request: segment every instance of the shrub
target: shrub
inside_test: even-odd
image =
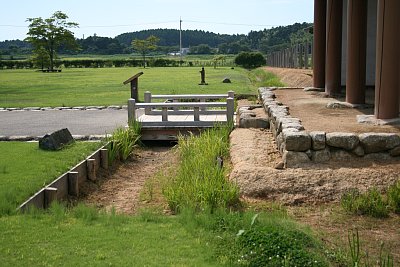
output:
[[[135,121],[131,121],[127,129],[120,127],[114,131],[110,140],[109,160],[111,164],[116,158],[124,161],[128,159],[131,155],[138,142],[140,141],[141,126],[140,122]]]
[[[341,204],[344,209],[352,213],[363,215],[367,215],[378,218],[388,217],[389,211],[387,203],[383,198],[376,188],[371,188],[365,194],[360,194],[358,190],[354,189],[343,195],[341,200]]]
[[[388,201],[390,205],[394,212],[400,214],[400,181],[398,181],[398,182],[391,186],[388,191]]]
[[[256,68],[262,66],[266,64],[266,60],[264,56],[259,52],[242,52],[236,56],[234,60],[235,64],[236,64],[245,68],[249,69]]]

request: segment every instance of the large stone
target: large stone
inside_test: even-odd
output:
[[[329,161],[331,158],[331,154],[329,150],[329,149],[326,148],[326,149],[314,151],[312,151],[312,161],[317,162],[315,163],[320,163]]]
[[[223,83],[231,83],[231,80],[227,77],[225,77],[222,82]]]
[[[284,129],[282,132],[283,134],[285,145],[286,150],[291,151],[296,151],[301,152],[309,150],[311,147],[311,139],[308,133],[303,131],[293,131],[292,129],[288,129],[288,130]]]
[[[314,132],[310,132],[309,134],[312,140],[312,149],[315,150],[321,150],[325,149],[326,145],[326,133],[322,131],[312,131]]]
[[[392,149],[397,146],[400,145],[400,136],[396,134],[392,133],[364,133],[359,135],[359,139],[361,144],[364,148],[366,153],[375,153],[384,151]]]
[[[355,156],[354,156],[350,153],[344,150],[342,150],[338,149],[340,150],[335,150],[331,151],[331,158],[332,160],[341,161],[349,161],[353,160]]]
[[[378,161],[382,162],[384,161],[388,161],[392,159],[391,155],[388,153],[384,153],[380,152],[382,153],[371,153],[364,156],[365,159],[368,160]]]
[[[390,154],[392,157],[396,157],[400,156],[400,146],[398,146],[396,147],[391,150],[390,149]]]
[[[239,108],[239,128],[261,128],[266,129],[270,127],[269,122],[269,120],[265,117],[267,116],[261,117],[257,116],[257,112],[253,110],[257,107],[247,106],[249,107],[243,107]]]
[[[362,146],[360,145],[358,145],[353,151],[352,149],[352,153],[356,155],[356,156],[363,157],[365,154],[365,152]]]
[[[310,159],[306,153],[302,152],[289,151],[285,151],[283,154],[283,160],[286,168],[289,168],[298,167],[302,165],[310,162]]]
[[[66,128],[59,130],[50,134],[46,134],[44,137],[39,140],[39,148],[46,150],[59,150],[63,148],[65,146],[70,144],[74,142],[74,140],[71,134],[67,128]]]
[[[357,135],[353,133],[352,133],[332,132],[334,133],[327,133],[326,136],[326,144],[333,147],[340,148],[347,150],[353,150],[359,143],[359,139]]]

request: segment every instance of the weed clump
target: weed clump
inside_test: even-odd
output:
[[[117,128],[113,133],[111,138],[109,139],[110,143],[109,156],[109,162],[112,163],[115,159],[119,159],[125,162],[132,154],[134,149],[140,140],[141,136],[141,125],[139,121],[134,120],[129,122],[128,126],[126,129],[122,127]]]
[[[384,199],[381,194],[376,188],[372,188],[365,193],[360,193],[357,189],[353,189],[343,195],[341,199],[341,204],[343,208],[347,211],[355,214],[364,215],[368,215],[377,218],[383,218],[388,217],[389,213],[388,203]]]
[[[390,206],[395,213],[400,214],[400,181],[398,181],[398,182],[391,186],[388,191],[388,201]]]
[[[180,159],[180,163],[175,175],[164,187],[163,192],[172,211],[178,212],[185,207],[189,207],[198,210],[214,210],[219,207],[227,208],[239,205],[239,190],[238,186],[227,179],[227,167],[222,164],[221,159],[227,159],[229,152],[229,136],[232,126],[218,126],[203,132],[197,137],[193,135],[188,137],[180,137],[178,142],[179,146],[178,151]]]

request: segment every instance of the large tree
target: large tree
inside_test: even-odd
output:
[[[149,51],[158,49],[157,48],[157,44],[159,40],[159,38],[153,35],[152,35],[145,39],[136,39],[132,41],[132,45],[134,50],[138,52],[142,55],[144,69],[146,66],[146,55],[147,55]]]
[[[74,22],[67,22],[68,16],[60,11],[56,11],[50,18],[44,19],[40,17],[36,18],[29,18],[26,20],[30,23],[29,27],[28,36],[25,40],[30,42],[36,50],[44,49],[47,53],[49,57],[50,63],[49,67],[52,72],[54,68],[54,61],[56,57],[56,53],[58,48],[63,45],[71,49],[77,49],[77,44],[73,32],[68,29],[78,27],[78,24]]]

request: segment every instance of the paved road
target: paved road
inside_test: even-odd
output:
[[[120,126],[125,126],[127,123],[127,110],[108,110],[62,110],[40,111],[4,111],[0,112],[0,136],[40,136],[64,128],[68,128],[72,135],[100,135],[108,133],[112,133],[114,129]]]

